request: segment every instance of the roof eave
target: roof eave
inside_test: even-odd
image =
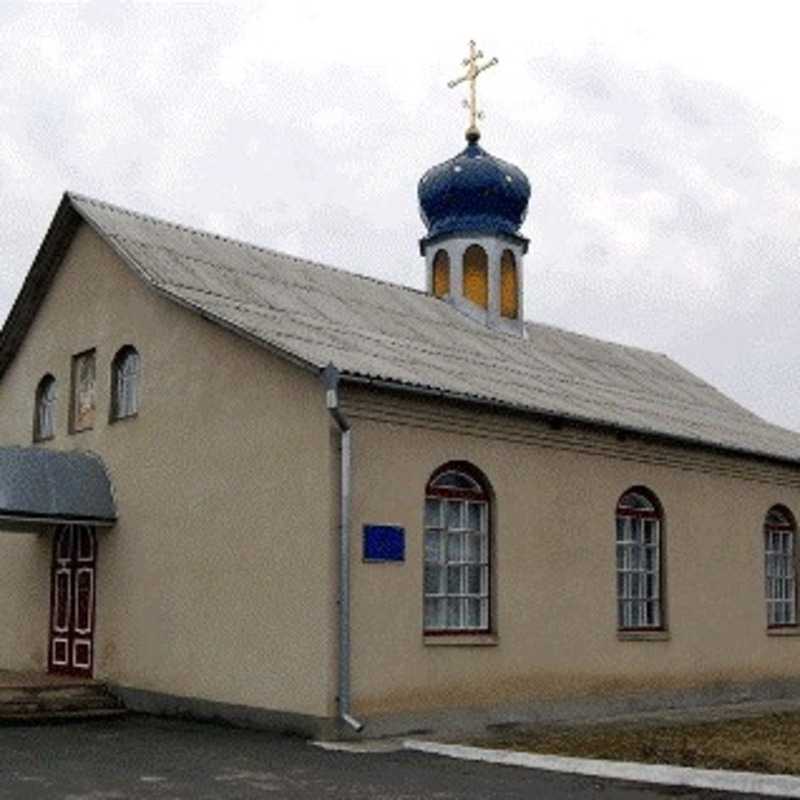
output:
[[[485,397],[367,376],[340,370],[341,380],[352,384],[372,386],[379,389],[429,397],[435,397],[493,409],[510,411],[524,416],[562,425],[571,424],[622,436],[634,436],[640,439],[769,462],[794,468],[800,467],[800,459],[744,448],[737,448],[707,441],[618,424],[581,416],[552,411]]]
[[[178,297],[165,290],[144,273],[136,261],[114,237],[109,235],[73,200],[72,193],[68,191],[63,194],[53,218],[20,290],[0,332],[0,380],[13,361],[49,289],[53,279],[80,225],[85,222],[151,290],[172,302],[185,308],[288,361],[314,374],[320,372],[320,367],[258,337],[225,319]]]
[[[129,269],[141,279],[147,287],[163,298],[219,326],[289,362],[307,371],[317,374],[323,369],[318,365],[301,358],[293,353],[263,339],[225,318],[211,312],[199,305],[177,296],[164,288],[143,271],[137,261],[114,236],[110,236],[86,213],[78,206],[73,206],[76,212],[85,223],[110,247]],[[65,196],[70,197],[68,192]]]
[[[30,533],[37,534],[44,533],[58,525],[84,525],[99,528],[112,529],[116,524],[118,520],[98,517],[87,517],[67,515],[34,515],[22,512],[1,512],[0,517],[0,530],[4,533]]]
[[[42,302],[48,291],[54,275],[80,224],[82,218],[72,203],[67,193],[64,193],[53,218],[20,290],[0,332],[0,379],[14,359]]]

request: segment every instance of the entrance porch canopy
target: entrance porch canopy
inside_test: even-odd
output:
[[[94,454],[76,451],[62,451],[30,447],[0,447],[0,531],[43,533],[53,524],[68,523],[110,527],[115,524],[117,516],[111,483],[102,460]]]

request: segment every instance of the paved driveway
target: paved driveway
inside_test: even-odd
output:
[[[0,799],[9,800],[249,800],[253,798],[343,798],[347,800],[509,800],[513,798],[586,800],[590,798],[636,800],[671,797],[692,798],[741,798],[747,796],[647,787],[538,772],[520,768],[471,763],[410,752],[356,754],[322,751],[298,739],[217,725],[142,717],[130,717],[122,720],[58,725],[0,727]]]

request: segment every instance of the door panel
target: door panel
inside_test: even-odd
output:
[[[96,562],[96,540],[94,530],[87,526],[62,526],[56,532],[53,547],[53,556],[51,594],[51,624],[49,658],[49,671],[91,677],[93,665],[93,643],[95,608]]]

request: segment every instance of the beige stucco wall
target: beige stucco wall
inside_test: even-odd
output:
[[[90,228],[82,226],[21,349],[0,384],[0,444],[31,444],[32,403],[37,382],[46,371],[58,379],[57,436],[47,447],[88,449],[102,455],[115,485],[120,521],[113,531],[99,533],[96,652],[95,675],[135,688],[316,715],[330,715],[335,691],[334,607],[331,589],[334,554],[330,431],[320,380],[157,295],[128,270]],[[48,633],[50,536],[0,535],[0,668],[45,668]],[[98,417],[94,431],[67,434],[71,356],[89,348],[97,348]],[[135,344],[142,358],[141,408],[138,417],[109,424],[110,363],[118,347]]]
[[[800,516],[800,470],[574,429],[555,430],[533,420],[364,389],[345,389],[345,406],[353,422],[352,661],[354,712],[360,715],[656,689],[675,689],[800,676],[800,638],[766,635],[761,524],[767,508],[780,502]],[[90,449],[105,458],[115,484],[121,522],[99,537],[96,674],[128,687],[321,716],[335,714],[336,622],[335,450],[319,379],[158,296],[130,272],[86,226],[79,233],[18,355],[0,383],[0,444],[30,444],[33,394],[41,375],[50,371],[58,378],[58,435],[46,447]],[[470,461],[485,473],[494,490],[493,607],[495,643],[487,646],[433,644],[422,636],[422,514],[425,483],[436,466],[453,459]],[[620,641],[616,630],[613,520],[616,500],[630,485],[648,485],[663,503],[668,640]],[[0,668],[45,668],[48,635],[50,535],[0,534]],[[118,347],[133,343],[142,355],[142,405],[138,418],[108,424],[109,365]],[[94,431],[67,434],[71,355],[96,346],[98,407]],[[400,524],[408,532],[405,563],[363,564],[360,529],[367,522]]]
[[[764,596],[762,521],[769,506],[780,502],[800,516],[800,471],[733,458],[567,429],[556,431],[528,419],[456,408],[443,403],[351,389],[345,406],[353,422],[354,469],[353,614],[353,695],[355,712],[364,715],[461,705],[468,706],[658,689],[669,690],[800,677],[800,637],[767,636]],[[442,636],[426,643],[422,633],[422,520],[424,488],[433,469],[452,459],[470,461],[486,474],[495,492],[493,569],[496,646],[441,646]],[[657,494],[665,509],[664,539],[668,641],[619,641],[616,628],[614,509],[622,492],[634,485],[647,485]],[[361,559],[361,528],[364,523],[393,523],[406,527],[407,559],[403,564],[364,564]]]

